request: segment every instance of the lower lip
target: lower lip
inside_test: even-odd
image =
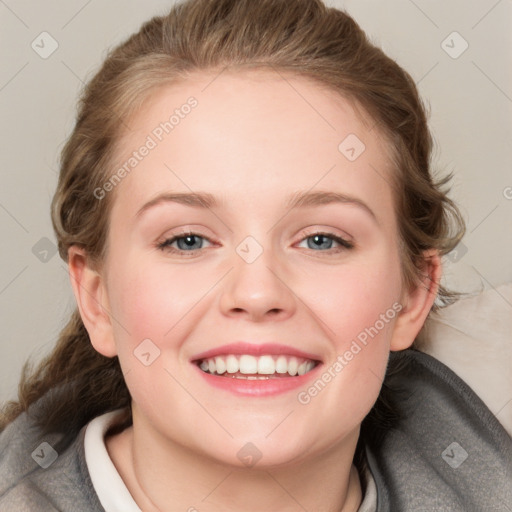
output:
[[[300,376],[280,377],[265,379],[257,379],[253,380],[219,376],[210,374],[203,371],[196,365],[194,365],[197,370],[209,385],[228,391],[236,395],[264,397],[276,395],[303,387],[316,375],[322,365],[320,363],[309,372]]]

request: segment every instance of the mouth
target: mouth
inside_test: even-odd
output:
[[[306,385],[318,374],[323,363],[318,355],[304,351],[292,346],[276,343],[251,343],[239,341],[216,347],[196,355],[190,361],[206,385],[241,397],[271,397],[294,391]]]
[[[283,354],[277,355],[269,354],[265,354],[257,356],[249,354],[226,354],[207,358],[199,359],[195,362],[201,371],[207,374],[224,378],[238,379],[243,380],[261,380],[278,379],[303,376],[312,371],[319,363],[320,361]]]

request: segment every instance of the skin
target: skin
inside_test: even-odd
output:
[[[230,511],[277,510],[356,511],[361,501],[360,480],[352,463],[361,422],[378,397],[390,351],[410,347],[433,303],[440,275],[439,257],[433,250],[425,254],[425,281],[409,291],[403,288],[398,248],[398,230],[393,208],[387,143],[369,119],[344,98],[305,78],[259,70],[216,74],[198,73],[186,81],[161,88],[129,122],[131,131],[124,136],[118,150],[118,161],[122,163],[171,112],[193,95],[199,103],[116,187],[109,234],[107,256],[100,269],[89,266],[85,251],[73,246],[68,253],[71,280],[81,314],[95,349],[109,357],[118,355],[133,401],[133,427],[107,440],[107,450],[141,510],[173,510]],[[190,361],[195,354],[239,339],[251,343],[278,342],[315,354],[328,369],[350,346],[351,342],[397,302],[403,309],[307,404],[299,403],[296,390],[269,397],[242,397],[207,385]],[[354,203],[334,203],[288,209],[285,203],[292,194],[317,191],[339,192],[364,202],[374,215]],[[138,209],[163,192],[211,193],[220,204],[208,209],[171,202],[160,203],[137,216]],[[199,236],[193,253],[181,254],[156,248],[159,242],[191,231]],[[349,161],[337,148],[348,134],[356,134],[367,148],[355,161]],[[161,352],[151,365],[145,367],[133,354],[144,339],[150,339]],[[254,238],[263,250],[260,256],[249,264],[235,250],[248,235]],[[262,455],[255,467],[246,467],[236,453],[250,441]],[[351,241],[355,247],[348,249],[328,238],[316,246],[312,235],[327,232]]]

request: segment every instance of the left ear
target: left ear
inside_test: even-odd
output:
[[[408,291],[404,291],[401,303],[403,307],[395,323],[390,347],[392,352],[406,349],[410,347],[420,331],[434,303],[438,290],[442,269],[440,256],[437,250],[429,250],[424,252],[424,264],[420,281]]]

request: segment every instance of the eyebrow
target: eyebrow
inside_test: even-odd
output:
[[[324,191],[319,191],[315,192],[299,192],[290,196],[286,204],[286,208],[290,210],[303,207],[308,207],[339,203],[353,205],[358,207],[370,215],[376,223],[378,223],[376,215],[370,207],[362,200],[353,196],[334,192]],[[155,206],[164,203],[177,203],[198,208],[209,209],[217,207],[219,203],[212,194],[206,193],[190,192],[192,193],[164,193],[160,194],[143,205],[136,213],[136,217],[140,217],[146,211]]]
[[[365,202],[360,199],[350,195],[326,191],[320,191],[316,192],[310,192],[298,193],[290,197],[286,208],[292,209],[302,207],[317,206],[338,203],[353,205],[359,207],[371,216],[376,223],[377,221],[377,217],[373,211]]]
[[[143,205],[136,213],[136,217],[140,217],[145,212],[151,208],[162,203],[173,203],[173,202],[193,207],[198,207],[206,209],[209,209],[217,206],[217,202],[214,196],[208,193],[162,193]]]

